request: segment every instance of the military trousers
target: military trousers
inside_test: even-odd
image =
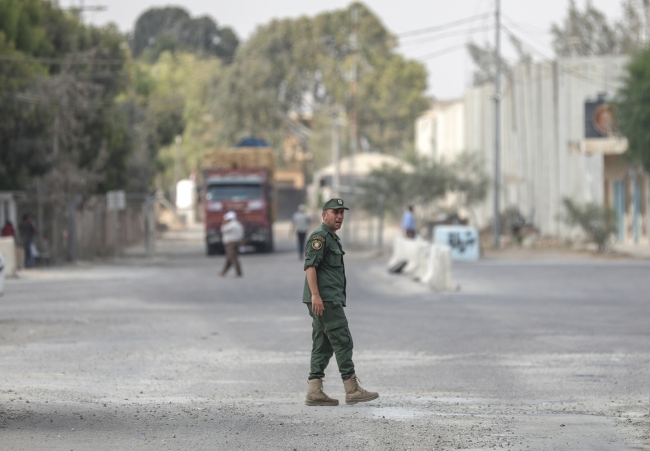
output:
[[[353,351],[353,343],[343,305],[339,303],[324,301],[325,310],[321,316],[313,314],[311,302],[306,304],[312,319],[312,347],[309,380],[320,379],[326,376],[324,372],[332,356],[335,355],[342,379],[346,380],[356,373],[352,359]]]

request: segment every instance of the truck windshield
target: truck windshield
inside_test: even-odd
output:
[[[259,199],[263,198],[263,190],[261,184],[220,184],[216,185],[209,185],[206,195],[206,200],[211,201],[243,201]]]

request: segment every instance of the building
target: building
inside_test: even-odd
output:
[[[562,200],[566,197],[580,203],[593,202],[613,208],[617,214],[619,241],[629,243],[649,243],[648,233],[650,188],[647,175],[626,165],[621,155],[627,148],[627,141],[612,135],[607,130],[595,137],[588,134],[595,118],[591,117],[594,106],[606,104],[606,100],[614,98],[620,86],[627,60],[626,55],[561,59],[517,66],[503,82],[501,104],[501,208],[515,207],[544,235],[569,237],[574,231],[557,219],[563,213]],[[462,103],[463,149],[483,154],[488,174],[494,174],[494,89],[491,84],[466,90]],[[449,123],[449,112],[441,113],[435,110],[419,117],[416,127],[418,152],[439,159],[453,159],[459,150],[450,144],[447,137],[457,135],[457,125],[448,125],[449,131],[440,132],[441,117],[445,115],[445,123]],[[493,216],[493,196],[490,192],[486,201],[476,209],[478,227],[488,226]],[[425,138],[427,120],[431,124],[436,123],[437,131]]]
[[[433,100],[431,109],[417,119],[415,130],[415,145],[417,154],[421,156],[431,158],[438,161],[442,158],[452,159],[465,149],[464,115],[465,107],[463,98],[445,101]]]

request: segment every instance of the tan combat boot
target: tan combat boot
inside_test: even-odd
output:
[[[366,402],[374,400],[378,398],[379,394],[376,392],[369,392],[362,388],[359,384],[360,381],[357,379],[356,375],[352,375],[352,377],[344,381],[343,381],[345,389],[346,395],[346,404],[350,405],[355,404],[361,402]]]
[[[308,381],[308,389],[306,398],[305,403],[308,406],[339,406],[339,401],[335,399],[330,398],[323,390],[322,379],[313,379]]]

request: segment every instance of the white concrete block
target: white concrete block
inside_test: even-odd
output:
[[[15,241],[13,237],[0,237],[0,254],[2,254],[4,258],[4,264],[5,268],[4,271],[5,277],[15,277],[17,269],[16,264],[16,248]]]
[[[406,256],[405,247],[405,238],[401,236],[396,236],[393,241],[393,251],[388,263],[387,266],[389,269],[396,265],[399,262],[407,260]]]
[[[0,296],[3,296],[4,294],[5,272],[5,260],[2,254],[0,254]]]
[[[448,246],[442,245],[432,245],[429,257],[427,263],[427,269],[425,274],[420,280],[423,284],[436,291],[457,291],[460,287],[452,280],[451,267],[451,250]]]

